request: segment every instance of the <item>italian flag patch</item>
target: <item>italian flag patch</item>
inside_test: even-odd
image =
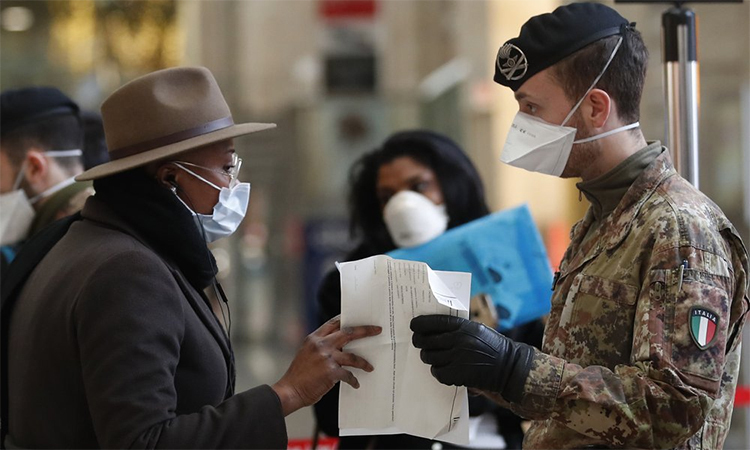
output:
[[[716,336],[717,327],[719,322],[719,316],[713,312],[707,309],[699,307],[692,307],[690,310],[689,322],[690,334],[693,340],[700,349],[704,350],[710,347]]]

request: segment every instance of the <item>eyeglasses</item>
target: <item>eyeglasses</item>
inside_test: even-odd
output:
[[[232,160],[231,164],[229,168],[225,170],[208,168],[204,166],[184,161],[173,161],[189,166],[199,168],[226,176],[230,176],[230,183],[232,183],[238,178],[242,164],[242,158],[238,157],[237,153],[232,153]]]

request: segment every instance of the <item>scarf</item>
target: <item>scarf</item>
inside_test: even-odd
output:
[[[144,170],[139,168],[99,179],[94,181],[95,196],[103,201],[124,221],[137,231],[158,254],[175,263],[192,286],[201,292],[210,285],[218,271],[215,260],[200,232],[191,214],[171,191],[146,174]]]

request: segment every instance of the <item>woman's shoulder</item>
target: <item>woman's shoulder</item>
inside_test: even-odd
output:
[[[107,257],[123,254],[142,254],[142,258],[159,258],[157,252],[132,233],[126,230],[110,227],[93,221],[83,220],[72,225],[69,231],[63,239],[69,243],[78,247],[80,252],[90,252]]]
[[[170,265],[164,257],[137,237],[121,229],[109,227],[97,222],[83,220],[74,223],[64,237],[56,244],[46,259],[57,261],[54,265],[75,279],[88,280],[88,282],[107,283],[117,279],[137,276],[142,277],[168,279],[172,278]]]

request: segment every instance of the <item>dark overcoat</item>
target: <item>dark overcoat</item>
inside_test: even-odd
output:
[[[287,448],[287,434],[279,397],[266,385],[233,395],[231,347],[204,294],[192,287],[175,263],[158,254],[140,235],[100,200],[93,196],[86,202],[82,216],[36,267],[19,295],[9,326],[9,434],[11,442],[19,447],[90,448]]]

